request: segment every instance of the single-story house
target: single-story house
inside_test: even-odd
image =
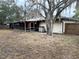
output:
[[[26,23],[26,29],[27,31],[30,30],[30,31],[39,31],[39,32],[45,32],[46,31],[46,23],[45,23],[45,19],[41,17],[38,18],[35,18],[35,19],[29,19],[29,20],[22,21],[21,20],[17,22],[14,22],[14,23],[10,23],[9,27],[10,26],[10,28],[16,28],[16,29],[24,29],[24,26],[25,24],[24,23]],[[72,18],[66,18],[66,17],[62,17],[60,22],[56,21],[53,26],[53,30],[52,30],[52,33],[59,33],[59,34],[66,33],[67,34],[68,33],[69,34],[70,30],[73,30],[73,28],[72,29],[69,29],[73,25],[74,26],[73,24],[77,24],[76,26],[79,27],[79,23],[76,20],[73,20]],[[77,34],[79,33],[78,31],[79,31],[78,29],[74,29],[77,30],[78,33]],[[72,24],[72,25],[69,25],[69,24]],[[68,26],[71,26],[68,28]],[[71,34],[73,34],[72,32]],[[72,31],[73,32],[73,31]]]

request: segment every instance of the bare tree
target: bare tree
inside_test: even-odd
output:
[[[41,2],[39,2],[40,0],[31,0],[33,4],[31,7],[35,6],[36,5],[40,6],[41,10],[43,10],[44,14],[40,13],[46,19],[47,34],[51,36],[52,35],[53,25],[54,24],[57,17],[59,16],[64,9],[71,5],[73,2],[75,2],[76,0],[41,0]],[[56,14],[54,15],[55,11],[57,11]],[[57,10],[58,10],[58,11]],[[45,15],[45,16],[44,15]]]
[[[29,7],[31,7],[32,4],[32,1],[29,0],[24,0],[25,3],[24,3],[24,17],[23,17],[23,20],[24,20],[24,29],[26,33],[26,20],[31,17],[30,16],[32,16],[31,10],[29,10]],[[31,15],[30,14],[31,13]],[[27,4],[28,3],[28,4]],[[30,16],[29,15],[30,15]]]

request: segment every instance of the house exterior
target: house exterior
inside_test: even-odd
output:
[[[26,23],[26,31],[33,31],[46,32],[47,30],[45,20],[45,19],[41,17],[39,18],[31,19],[23,21],[21,21],[13,23],[10,24],[10,28],[23,29],[24,29],[24,25],[25,27],[24,23]],[[77,22],[77,28],[79,26],[78,22],[75,20],[68,18],[61,18],[61,22],[56,22],[54,23],[52,33],[63,34],[64,33],[68,33],[69,30],[74,30],[72,29],[67,28],[69,29],[66,28],[69,26],[71,25],[68,25],[66,27],[66,24],[72,24],[72,23],[76,24]],[[74,29],[77,30],[79,29]],[[14,24],[14,28],[13,26]]]
[[[62,23],[60,22],[56,23],[54,23],[52,33],[63,33],[62,30]],[[42,22],[42,24],[41,22],[39,26],[41,27],[45,27],[44,28],[46,32],[46,23]],[[41,31],[43,30],[39,29],[40,32],[43,32]]]
[[[46,26],[45,19],[41,17],[39,18],[31,19],[23,21],[19,21],[14,23],[10,23],[10,28],[14,29],[12,28],[17,29],[24,29],[24,21],[26,24],[26,30],[28,31],[30,31],[28,30],[33,31],[46,32],[47,30],[46,31]],[[58,22],[54,24],[52,33],[62,33],[62,23],[60,22]]]
[[[66,34],[72,34],[79,35],[79,21],[63,21],[63,33]]]

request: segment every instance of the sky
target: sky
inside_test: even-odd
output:
[[[67,8],[61,13],[62,16],[69,17],[73,17],[75,14],[74,10],[75,11],[76,2],[71,5],[71,9]],[[24,0],[17,0],[17,4],[19,5],[23,5],[24,4]]]
[[[17,4],[19,5],[23,5],[24,4],[24,0],[17,0]]]
[[[62,12],[62,15],[66,16],[66,17],[73,17],[75,15],[75,11],[76,9],[75,10],[76,2],[71,5],[71,8],[69,7],[65,9],[65,10]],[[70,8],[70,9],[69,8]]]

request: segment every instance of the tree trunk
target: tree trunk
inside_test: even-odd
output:
[[[52,32],[53,29],[52,20],[51,21],[52,18],[48,19],[46,19],[46,23],[47,33],[49,36],[52,36],[53,33]]]
[[[46,31],[48,35],[49,33],[49,28],[48,24],[48,22],[49,24],[48,19],[46,19]]]

